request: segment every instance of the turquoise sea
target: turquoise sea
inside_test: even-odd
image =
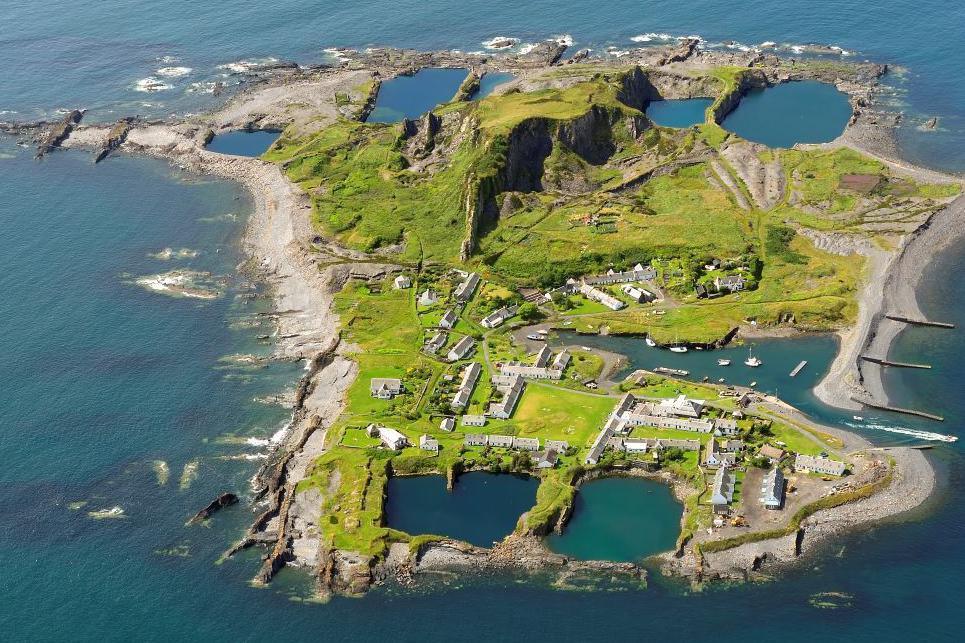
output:
[[[695,592],[654,575],[647,590],[614,593],[565,591],[513,578],[449,578],[415,593],[379,590],[362,600],[336,599],[326,605],[306,602],[311,580],[297,570],[285,570],[270,589],[257,590],[246,584],[258,566],[257,552],[217,565],[218,556],[244,529],[252,515],[245,503],[219,514],[208,527],[185,528],[184,521],[221,490],[245,495],[265,441],[286,424],[287,413],[261,399],[291,387],[303,368],[299,363],[242,368],[225,356],[268,353],[253,315],[267,305],[237,273],[238,237],[249,206],[241,190],[229,184],[182,174],[157,161],[117,157],[95,167],[87,155],[57,152],[39,163],[8,139],[0,139],[0,390],[0,565],[0,631],[4,640],[451,640],[455,638],[601,640],[648,638],[918,640],[957,640],[961,617],[965,501],[955,492],[965,481],[962,445],[940,445],[930,453],[942,479],[941,491],[913,517],[838,540],[826,554],[773,583]],[[568,34],[577,48],[630,47],[632,38],[700,34],[710,46],[727,41],[829,44],[895,66],[888,101],[907,112],[900,140],[907,159],[947,170],[965,170],[964,8],[939,1],[720,3],[702,0],[679,4],[642,0],[589,4],[569,0],[471,3],[452,0],[252,3],[119,2],[43,4],[14,0],[5,4],[0,40],[0,120],[39,118],[62,108],[87,107],[93,119],[190,112],[216,103],[203,83],[234,79],[222,65],[272,57],[322,63],[329,47],[386,45],[474,50],[498,34],[528,42]],[[937,407],[947,418],[940,432],[962,434],[965,337],[959,332],[916,330],[902,335],[893,354],[918,357],[936,366],[930,373],[890,373],[889,391],[905,405]],[[965,246],[932,265],[921,298],[928,314],[965,326],[965,284],[951,276],[965,261]],[[173,270],[209,272],[205,284],[221,294],[213,300],[175,298],[145,289],[136,279]],[[823,592],[842,592],[838,609],[815,608],[810,599]],[[155,93],[137,91],[138,81],[153,76],[171,87]],[[937,132],[920,133],[915,125],[931,115],[941,118]],[[87,513],[122,507],[123,517],[95,519]],[[828,422],[851,417],[816,407],[810,410]],[[869,438],[891,445],[902,438],[868,429]],[[829,353],[825,342],[813,350],[815,372]],[[172,248],[170,260],[151,255]]]

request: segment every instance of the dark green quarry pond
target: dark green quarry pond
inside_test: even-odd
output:
[[[468,73],[466,69],[426,68],[411,76],[399,76],[382,83],[377,97],[376,105],[366,121],[376,123],[391,123],[400,121],[404,118],[417,118],[437,105],[448,101],[453,97]]]
[[[679,533],[683,508],[673,497],[668,486],[654,481],[635,478],[609,478],[587,482],[576,495],[573,514],[562,535],[552,534],[547,541],[548,546],[555,552],[587,560],[636,561],[657,553],[673,549]]]
[[[447,492],[445,477],[437,475],[391,478],[388,483],[386,507],[386,521],[388,526],[414,535],[433,534],[457,538],[479,546],[490,546],[512,532],[519,517],[534,505],[538,479],[502,474],[498,475],[481,472],[472,472],[459,477],[452,492]]]
[[[830,84],[814,81],[787,82],[767,89],[753,90],[743,97],[737,108],[724,119],[722,126],[748,140],[779,148],[788,148],[798,143],[824,143],[832,140],[842,133],[852,113],[847,96]]]
[[[660,126],[676,128],[686,128],[705,121],[705,112],[712,102],[711,98],[695,98],[691,99],[650,101],[646,109],[646,115],[651,121]]]
[[[247,131],[239,130],[216,135],[205,148],[216,153],[253,157],[258,157],[265,153],[280,136],[280,132],[272,130]]]

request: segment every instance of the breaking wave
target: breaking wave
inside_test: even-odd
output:
[[[173,66],[169,67],[165,67],[159,68],[156,72],[157,75],[168,78],[177,78],[182,77],[191,73],[193,69],[189,67],[177,66]]]
[[[519,44],[520,40],[514,37],[500,36],[496,36],[481,43],[484,48],[488,50],[499,50],[512,48]]]
[[[168,84],[156,77],[151,76],[139,80],[135,83],[134,90],[141,92],[152,93],[167,90],[173,87],[169,84]]]

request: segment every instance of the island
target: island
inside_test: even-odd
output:
[[[256,583],[267,583],[285,564],[309,568],[321,594],[358,594],[393,577],[405,583],[431,570],[520,570],[568,577],[591,573],[645,581],[647,569],[639,564],[577,560],[548,550],[545,535],[564,530],[581,484],[605,476],[637,476],[666,482],[683,507],[677,547],[648,561],[665,573],[694,580],[741,579],[794,562],[838,530],[876,523],[921,505],[934,487],[934,473],[920,450],[876,447],[854,433],[816,423],[783,401],[753,388],[684,380],[675,369],[637,370],[617,377],[619,356],[580,345],[579,334],[628,335],[669,350],[710,350],[755,337],[831,331],[841,336],[840,352],[817,393],[841,409],[889,405],[879,379],[888,344],[901,324],[923,322],[913,289],[928,257],[963,230],[961,180],[897,160],[890,134],[896,117],[872,108],[883,66],[821,57],[789,59],[759,52],[708,52],[685,40],[601,57],[582,51],[564,59],[566,45],[549,41],[522,55],[386,50],[340,51],[338,66],[252,68],[245,89],[211,113],[154,123],[130,117],[113,124],[85,123],[77,110],[58,123],[4,125],[46,154],[60,147],[94,150],[98,162],[113,153],[152,154],[188,170],[233,179],[250,190],[255,210],[246,227],[247,270],[272,284],[279,359],[307,360],[285,439],[256,476],[252,505],[262,509],[227,557],[252,546],[266,548]],[[475,546],[440,534],[409,534],[387,526],[383,509],[390,477],[444,474],[450,487],[472,470],[537,477],[536,504],[520,516],[514,532],[492,547]],[[749,141],[720,126],[748,93],[799,81],[827,82],[846,94],[850,116],[842,135],[828,143],[777,148]],[[432,69],[462,70],[455,93],[418,116],[372,118],[388,83]],[[236,131],[280,131],[280,135],[258,159],[206,150],[213,137]],[[707,99],[698,122],[682,127],[660,126],[646,115],[653,102]],[[479,88],[494,73],[508,79],[484,97]]]

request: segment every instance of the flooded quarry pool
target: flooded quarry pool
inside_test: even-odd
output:
[[[607,478],[588,482],[582,486],[576,496],[572,516],[561,535],[553,534],[548,537],[547,545],[555,552],[586,560],[605,560],[621,562],[638,561],[651,555],[674,549],[679,532],[683,508],[672,495],[670,487],[655,481],[637,478]]]
[[[472,472],[459,477],[452,492],[446,491],[446,477],[435,475],[389,478],[386,505],[386,524],[390,527],[415,535],[430,534],[452,537],[480,546],[488,547],[513,531],[520,516],[534,506],[539,479],[512,475]]]
[[[480,100],[488,96],[498,87],[515,79],[515,77],[512,73],[504,72],[491,72],[483,75],[480,81],[479,89],[472,97],[473,100]]]
[[[650,102],[646,109],[646,115],[652,122],[659,126],[675,128],[687,128],[705,121],[705,112],[712,102],[711,98],[695,98],[691,99],[669,100],[658,100]]]
[[[279,137],[282,132],[274,130],[261,130],[253,131],[237,130],[214,136],[205,148],[209,151],[224,154],[251,157],[258,157],[265,153]]]
[[[366,122],[379,123],[397,123],[405,118],[415,119],[434,107],[453,98],[462,83],[467,78],[468,70],[460,68],[425,68],[410,76],[398,76],[382,83],[378,93],[375,106]]]
[[[798,143],[814,144],[828,142],[838,137],[843,131],[852,113],[847,95],[837,90],[833,85],[815,81],[787,82],[770,88],[752,90],[742,98],[738,106],[721,122],[724,128],[750,141],[764,144],[770,147],[788,148]]]

